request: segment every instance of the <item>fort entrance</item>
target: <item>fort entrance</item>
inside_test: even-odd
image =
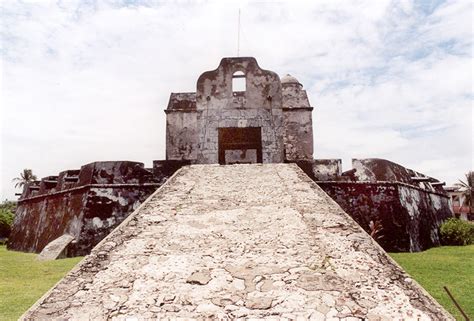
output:
[[[261,127],[233,128],[218,128],[218,142],[219,164],[223,165],[226,164],[243,164],[262,163],[262,150]]]

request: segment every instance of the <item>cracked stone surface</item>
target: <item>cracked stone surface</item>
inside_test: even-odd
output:
[[[380,247],[332,200],[294,164],[269,164],[265,165],[196,165],[183,168],[105,239],[71,272],[24,315],[23,319],[74,320],[139,320],[151,318],[219,318],[223,319],[246,318],[269,318],[327,320],[454,320],[445,310],[392,261]]]

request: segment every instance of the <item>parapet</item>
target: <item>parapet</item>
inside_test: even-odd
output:
[[[281,108],[281,86],[279,76],[274,72],[260,68],[255,58],[251,57],[230,57],[222,59],[217,69],[205,72],[198,78],[196,94],[197,108],[203,110],[208,108],[213,109],[242,108],[254,109],[264,108],[268,109],[273,108]],[[245,89],[241,91],[236,90],[233,85],[238,73],[242,74],[243,79],[245,79]],[[243,99],[239,99],[240,95]]]
[[[176,111],[183,112],[196,112],[196,93],[192,92],[193,93],[171,93],[167,109],[166,108],[165,112],[172,112]]]
[[[353,168],[356,170],[355,175],[358,181],[375,182],[385,181],[388,182],[398,182],[403,183],[426,190],[443,194],[446,194],[442,187],[443,183],[436,179],[388,160],[376,158],[371,158],[367,159],[353,159],[352,162]]]
[[[29,198],[47,195],[65,191],[70,189],[84,187],[93,184],[97,185],[112,184],[136,184],[155,183],[157,182],[153,175],[152,171],[144,168],[144,164],[139,162],[127,161],[103,161],[86,164],[79,170],[68,170],[61,172],[56,176],[48,176],[43,178],[39,181],[32,182],[26,185],[20,198],[19,202]]]
[[[341,159],[317,159],[304,165],[300,165],[308,175],[318,182],[347,182],[370,183],[394,183],[406,185],[429,192],[437,193],[443,195],[447,195],[443,188],[444,183],[436,179],[388,160],[376,158],[370,158],[366,159],[352,159],[352,169],[346,171],[342,171],[342,163]]]

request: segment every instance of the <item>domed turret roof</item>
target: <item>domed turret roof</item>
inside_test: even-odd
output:
[[[294,77],[289,74],[288,74],[281,78],[281,83],[282,85],[291,84],[296,84],[302,86],[302,84]]]

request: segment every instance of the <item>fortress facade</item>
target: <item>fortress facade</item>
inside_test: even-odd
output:
[[[72,235],[71,242],[66,246],[65,256],[85,255],[141,204],[179,168],[192,164],[219,164],[223,165],[265,163],[295,163],[388,251],[419,251],[440,244],[438,230],[443,220],[452,216],[449,199],[438,180],[386,160],[376,159],[353,160],[353,170],[342,172],[341,160],[313,159],[313,110],[302,84],[294,77],[287,75],[281,78],[274,72],[261,69],[253,57],[222,58],[217,69],[203,73],[197,80],[196,93],[171,93],[166,111],[166,160],[153,161],[153,168],[145,168],[142,163],[127,161],[97,162],[85,165],[79,169],[63,171],[58,176],[49,176],[26,185],[19,200],[13,228],[8,245],[9,249],[39,253],[49,243],[65,234]]]
[[[281,163],[285,161],[312,160],[313,150],[312,110],[306,92],[303,87],[295,78],[288,75],[280,79],[276,73],[261,69],[254,58],[224,58],[217,69],[203,73],[197,81],[197,89],[195,93],[172,93],[167,110],[166,155],[168,160],[188,160],[193,163],[203,164],[268,163]]]

